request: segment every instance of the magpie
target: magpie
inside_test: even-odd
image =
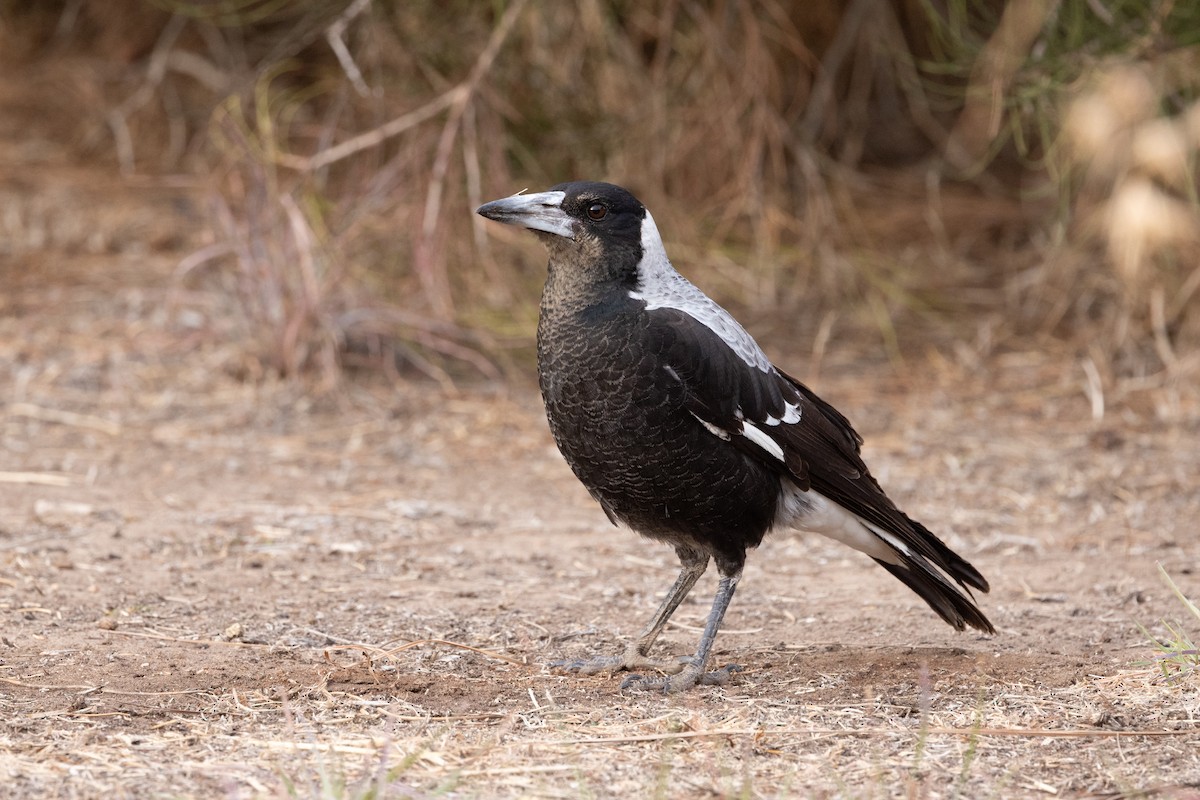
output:
[[[733,317],[672,267],[652,214],[628,190],[603,182],[568,182],[539,193],[521,193],[482,205],[476,213],[498,222],[531,230],[549,250],[548,274],[541,299],[537,338],[538,377],[550,429],[563,457],[612,522],[674,547],[682,566],[679,575],[646,627],[621,655],[554,664],[582,674],[629,672],[621,688],[678,692],[700,684],[723,684],[738,665],[705,671],[713,642],[741,577],[748,550],[759,545],[769,530],[790,528],[823,534],[866,554],[919,595],[947,624],[995,633],[992,625],[975,603],[968,586],[986,593],[990,587],[979,571],[889,500],[860,457],[862,440],[844,416],[800,382],[774,366],[757,343]],[[674,661],[649,658],[649,650],[670,618],[712,561],[717,565],[719,585],[695,655]],[[644,677],[636,671],[654,669],[664,677]]]

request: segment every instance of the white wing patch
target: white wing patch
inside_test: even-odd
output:
[[[697,416],[694,412],[688,412],[696,419],[708,430],[720,439],[728,441],[731,437],[731,433],[718,427]]]
[[[741,425],[741,435],[781,463],[785,463],[785,455],[781,445],[754,424],[745,420],[739,408],[736,415]],[[734,432],[723,429],[703,419],[693,412],[688,412],[708,430],[720,439],[727,441],[731,439]],[[778,424],[780,420],[775,420],[774,424]]]
[[[801,412],[798,405],[791,403],[785,403],[785,413],[781,419],[768,415],[763,422],[767,425],[772,427],[777,426],[782,422],[788,424],[794,424],[800,421],[801,417]]]
[[[784,462],[784,453],[780,445],[768,435],[759,429],[753,424],[743,420],[742,425],[742,433],[749,440],[779,461]]]
[[[670,308],[683,312],[711,330],[747,364],[764,372],[773,370],[770,361],[752,337],[731,315],[674,269],[668,258],[655,222],[650,212],[646,211],[641,232],[642,258],[637,268],[639,287],[628,294],[631,298],[645,302],[647,310]]]

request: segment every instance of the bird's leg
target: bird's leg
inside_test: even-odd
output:
[[[741,576],[741,570],[739,566],[736,571],[722,575],[714,601],[696,652],[677,673],[664,678],[648,678],[634,674],[627,677],[622,683],[621,688],[645,691],[656,690],[668,693],[680,692],[698,684],[709,685],[720,685],[725,683],[733,672],[741,671],[741,666],[729,665],[712,672],[705,672],[705,666],[724,615],[731,601]]]
[[[604,673],[609,674],[624,670],[653,669],[670,674],[682,670],[691,659],[652,659],[648,657],[648,652],[674,612],[706,570],[710,557],[703,552],[677,547],[677,553],[681,562],[681,570],[674,583],[648,624],[621,656],[598,656],[588,659],[555,662],[551,666],[587,675]]]

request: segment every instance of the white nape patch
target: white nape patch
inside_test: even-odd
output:
[[[910,550],[895,537],[864,521],[856,515],[816,491],[804,491],[785,480],[777,505],[776,526],[790,527],[823,535],[845,544],[872,557],[897,566],[903,562],[896,551],[910,556]]]
[[[780,445],[769,436],[749,422],[742,421],[742,433],[749,440],[781,462],[785,462],[784,453]]]
[[[801,412],[798,405],[787,403],[785,406],[785,411],[782,419],[776,418],[769,414],[764,421],[765,424],[772,427],[777,426],[781,423],[793,424],[799,422],[801,418]]]
[[[696,419],[708,430],[719,438],[728,441],[731,437],[730,433],[702,419],[693,412],[689,412]]]
[[[773,369],[770,361],[752,337],[731,315],[674,269],[668,258],[654,219],[647,209],[642,225],[641,240],[643,255],[637,269],[639,282],[638,289],[630,291],[629,297],[646,302],[646,309],[671,308],[687,314],[712,331],[748,365],[767,373]]]

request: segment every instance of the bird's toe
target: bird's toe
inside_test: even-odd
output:
[[[725,685],[733,673],[743,671],[741,665],[731,664],[714,671],[705,672],[693,663],[689,663],[675,674],[662,677],[648,678],[639,674],[630,674],[622,682],[619,688],[623,691],[656,692],[675,694],[699,685]]]
[[[702,685],[725,685],[733,674],[744,670],[743,666],[736,664],[729,664],[719,669],[701,674],[699,678],[698,683]]]
[[[625,668],[623,656],[596,656],[588,659],[567,659],[551,662],[550,667],[582,675],[613,674]]]

